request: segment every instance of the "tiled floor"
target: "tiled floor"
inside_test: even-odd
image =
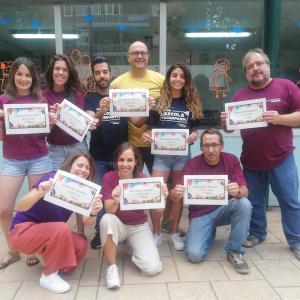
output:
[[[106,267],[101,250],[89,250],[84,262],[73,275],[64,277],[72,285],[71,292],[61,295],[56,295],[38,286],[38,281],[42,268],[41,264],[33,267],[26,267],[24,259],[0,271],[0,300],[14,299],[19,300],[80,299],[87,300],[93,299],[132,300],[138,299],[145,300],[168,299],[177,300],[182,299],[192,300],[196,299],[245,300],[300,299],[300,262],[296,260],[288,248],[281,227],[280,214],[278,208],[273,208],[268,213],[268,226],[269,234],[266,242],[247,252],[246,257],[251,269],[250,273],[246,275],[240,275],[233,270],[227,261],[223,250],[230,227],[218,228],[216,240],[205,261],[199,264],[194,264],[187,262],[182,252],[173,251],[169,239],[169,235],[164,235],[164,244],[159,248],[163,264],[163,272],[157,276],[149,277],[142,275],[132,263],[123,246],[118,251],[118,263],[122,285],[120,289],[116,291],[106,290],[104,276]],[[4,239],[1,235],[0,246],[0,256],[4,255],[5,251]],[[187,227],[186,210],[181,224],[183,228]],[[90,239],[93,235],[93,231],[88,229],[87,234]]]

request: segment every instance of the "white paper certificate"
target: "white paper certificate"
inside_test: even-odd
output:
[[[58,112],[57,113],[57,121],[56,125],[62,129],[70,135],[76,139],[81,142],[84,138],[91,125],[93,118],[88,114],[70,102],[66,99],[64,99],[61,104]]]
[[[146,89],[109,89],[109,98],[111,99],[110,104],[110,113],[115,116],[128,117],[136,117],[134,116],[142,117],[149,116],[149,106],[148,101],[149,91]]]
[[[185,175],[184,178],[185,193],[184,196],[184,204],[189,205],[228,205],[228,193],[226,189],[228,182],[228,175]]]
[[[52,187],[46,194],[44,198],[47,201],[59,206],[78,213],[88,216],[90,215],[92,208],[92,204],[96,196],[100,193],[101,187],[92,182],[64,171],[58,170],[54,178],[53,179],[54,183]]]
[[[225,110],[228,116],[226,120],[227,129],[230,130],[251,128],[264,127],[268,125],[263,119],[263,114],[266,110],[266,98],[259,99],[255,99],[237,102],[225,103]]]
[[[165,206],[164,196],[162,191],[163,183],[163,177],[154,177],[150,178],[143,178],[123,180],[118,180],[121,187],[120,210],[136,210],[151,209],[164,208]]]
[[[152,135],[151,152],[152,154],[171,155],[187,155],[189,146],[187,140],[189,133],[189,129],[152,129]]]
[[[5,125],[6,133],[7,135],[18,134],[25,134],[46,133],[50,133],[48,110],[48,105],[41,103],[37,103],[35,104],[4,104],[3,106]]]

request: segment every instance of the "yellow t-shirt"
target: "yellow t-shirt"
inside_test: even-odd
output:
[[[149,95],[157,100],[160,96],[160,90],[163,84],[164,80],[164,76],[157,72],[148,69],[146,75],[142,77],[133,77],[131,73],[127,72],[119,76],[110,84],[110,88],[115,89],[137,88],[138,89],[149,89]],[[136,127],[129,119],[128,124],[128,140],[133,144],[138,147],[149,147],[149,145],[143,143],[140,139],[142,133],[148,129],[148,126],[144,124],[142,127]]]

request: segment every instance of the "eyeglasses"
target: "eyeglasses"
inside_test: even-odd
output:
[[[70,71],[66,68],[58,67],[56,67],[55,66],[54,71],[58,72],[62,71],[63,73],[67,73]]]
[[[220,144],[214,143],[212,144],[202,144],[201,147],[206,150],[209,150],[211,146],[213,149],[216,149],[222,145],[223,144],[218,143]]]
[[[265,61],[257,61],[259,62],[255,62],[246,66],[245,65],[246,70],[250,71],[250,70],[254,69],[255,66],[260,67],[266,63]]]
[[[142,51],[133,51],[128,54],[131,55],[137,57],[141,55],[141,57],[146,57],[148,54],[148,52]]]

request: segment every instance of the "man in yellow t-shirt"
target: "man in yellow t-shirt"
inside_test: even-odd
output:
[[[111,83],[110,88],[116,89],[137,88],[149,89],[150,99],[159,99],[160,95],[160,90],[164,81],[164,76],[157,72],[148,69],[149,54],[147,46],[143,42],[137,41],[129,46],[127,57],[130,67],[129,71],[119,76]],[[145,123],[146,118],[135,117],[128,120],[128,138],[130,142],[139,148],[140,152],[150,174],[152,173],[153,159],[153,155],[151,155],[151,148],[146,144],[141,141],[141,134],[149,128]]]

